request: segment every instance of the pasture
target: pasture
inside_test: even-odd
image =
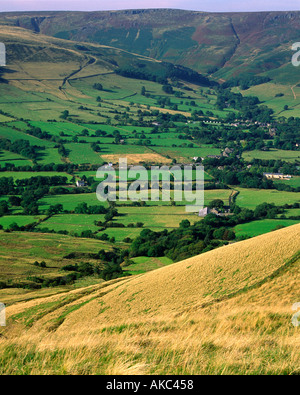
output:
[[[234,188],[240,192],[236,200],[236,204],[242,207],[251,209],[255,209],[256,206],[265,202],[268,203],[273,203],[278,206],[286,204],[292,204],[300,202],[300,197],[299,193],[293,192],[289,192],[273,190],[260,190],[256,189]]]
[[[292,163],[296,161],[300,161],[300,155],[299,151],[291,151],[281,150],[271,149],[268,151],[260,151],[256,150],[247,152],[244,152],[242,156],[246,161],[251,161],[252,159],[273,160],[283,160],[287,162],[291,162]]]
[[[38,228],[40,229],[47,228],[56,232],[65,230],[73,234],[77,233],[79,236],[81,232],[86,230],[90,230],[94,232],[98,230],[99,227],[94,224],[95,221],[104,221],[104,215],[96,215],[88,214],[90,215],[82,214],[63,214],[59,215],[55,215],[50,218],[42,223]]]
[[[253,222],[237,225],[234,229],[238,237],[244,236],[248,236],[253,237],[266,233],[276,230],[276,228],[281,226],[284,227],[291,226],[300,223],[300,221],[284,219],[264,219],[266,220],[253,221]]]

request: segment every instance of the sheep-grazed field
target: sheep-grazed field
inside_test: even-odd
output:
[[[51,373],[60,374],[269,374],[300,374],[300,337],[299,328],[292,325],[292,305],[300,300],[299,287],[300,270],[299,248],[300,224],[278,231],[224,247],[154,271],[128,279],[120,279],[52,296],[13,305],[7,308],[8,326],[1,330],[0,351],[0,373],[27,374]]]

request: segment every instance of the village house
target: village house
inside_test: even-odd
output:
[[[208,207],[204,207],[206,208],[201,209],[198,214],[199,217],[204,217],[210,213],[210,209]]]
[[[216,209],[212,208],[212,209],[208,207],[204,207],[206,208],[201,209],[198,214],[199,217],[205,217],[209,214],[212,214],[219,215],[219,213]]]
[[[233,151],[233,150],[227,147],[226,148],[223,152],[223,154],[222,152],[223,157],[229,157],[229,156]]]
[[[76,186],[79,187],[84,187],[85,186],[85,182],[82,180],[77,180],[76,182]]]

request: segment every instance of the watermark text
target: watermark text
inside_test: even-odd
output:
[[[0,66],[6,66],[6,48],[4,43],[0,43]]]
[[[2,303],[0,303],[0,326],[6,326],[6,318],[5,305]]]
[[[292,45],[292,49],[293,51],[297,51],[292,57],[292,65],[296,67],[300,66],[300,42],[297,42]]]
[[[300,325],[300,301],[299,303],[295,303],[292,307],[292,310],[297,312],[293,315],[292,319],[292,323],[295,327],[299,327]]]
[[[192,166],[182,166],[176,165],[172,167],[164,166],[153,166],[148,170],[142,166],[133,166],[128,168],[126,158],[120,158],[119,163],[118,174],[113,166],[106,165],[99,168],[95,177],[99,179],[107,178],[98,185],[96,193],[98,200],[102,202],[109,201],[117,201],[118,198],[120,202],[130,201],[134,202],[141,201],[186,202],[186,212],[196,212],[203,208],[204,202],[204,169],[202,165],[195,168]]]

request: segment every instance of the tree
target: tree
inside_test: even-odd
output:
[[[103,241],[108,241],[109,240],[109,236],[105,233],[103,234],[98,238]]]
[[[225,205],[223,200],[219,199],[216,199],[212,201],[209,204],[209,208],[213,208],[220,209],[224,208],[224,204]]]
[[[182,220],[180,224],[180,228],[182,228],[186,229],[190,227],[190,221],[186,219],[184,220]]]
[[[10,196],[9,199],[9,204],[12,206],[20,206],[21,204],[21,198],[17,196]]]
[[[103,90],[103,85],[100,83],[95,83],[93,86],[93,88],[100,91]]]
[[[0,204],[0,216],[2,216],[8,213],[9,212],[8,203],[5,201],[1,201]]]
[[[9,225],[9,230],[14,231],[18,231],[19,229],[19,227],[16,222],[13,222],[13,223]]]
[[[61,113],[63,114],[59,117],[62,119],[67,119],[69,116],[69,111],[67,110],[65,110]]]
[[[164,85],[163,85],[162,89],[165,93],[169,94],[173,94],[174,92],[172,86],[168,84]]]
[[[106,213],[104,217],[106,222],[108,222],[112,220],[113,218],[114,217],[112,212],[111,211],[107,213]]]
[[[47,211],[47,214],[50,215],[54,215],[62,212],[63,210],[63,205],[61,204],[57,204],[55,205],[51,205]]]
[[[81,202],[83,203],[80,203],[76,206],[75,211],[76,214],[87,214],[88,212],[88,206],[86,202]]]

